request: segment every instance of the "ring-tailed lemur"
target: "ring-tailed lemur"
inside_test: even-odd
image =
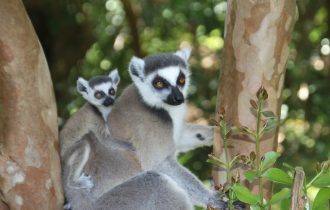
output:
[[[82,139],[88,132],[93,132],[95,136],[103,142],[109,139],[110,132],[106,122],[109,114],[111,111],[115,98],[120,78],[117,70],[112,70],[108,76],[96,76],[87,81],[81,77],[77,81],[77,90],[88,102],[74,114],[68,121],[60,132],[61,156],[63,168],[63,177],[64,186],[69,186],[75,189],[91,189],[94,185],[90,176],[83,171],[85,165],[89,158],[91,148],[87,146],[80,150],[76,149],[78,145],[83,144],[80,146],[87,144]],[[112,142],[114,146],[118,146],[118,142]]]
[[[110,113],[120,78],[116,69],[107,76],[97,76],[87,81],[81,78],[77,79],[77,91],[88,101],[85,105],[69,119],[61,132],[61,152],[63,167],[63,179],[65,192],[70,191],[66,189],[71,189],[75,192],[83,189],[90,191],[96,181],[100,187],[95,187],[93,197],[97,197],[100,194],[113,186],[116,182],[113,178],[111,183],[107,183],[110,177],[106,179],[100,179],[96,176],[91,177],[85,165],[89,160],[89,165],[93,165],[94,169],[100,167],[107,167],[114,168],[109,164],[102,164],[103,160],[112,159],[113,156],[107,158],[99,152],[100,148],[103,150],[113,150],[113,143],[118,150],[118,145],[123,148],[130,148],[118,141],[112,141],[111,147],[103,145],[109,137],[108,127],[105,123],[107,119],[107,115]],[[211,126],[202,126],[187,123],[180,142],[176,146],[176,152],[184,152],[201,146],[212,145],[213,130]],[[106,152],[111,155],[116,154],[117,158],[124,153],[117,155],[117,151]],[[131,169],[135,167],[135,164],[130,164]],[[118,174],[112,172],[111,174],[118,177]],[[72,197],[75,194],[65,193]],[[98,140],[103,138],[103,142]],[[98,157],[102,157],[101,161]]]
[[[119,104],[114,104],[114,116],[110,118],[110,133],[121,134],[110,136],[109,145],[102,142],[91,132],[81,138],[81,142],[74,147],[66,159],[69,163],[71,158],[76,154],[75,160],[83,159],[83,157],[89,157],[84,168],[84,172],[92,177],[95,186],[88,191],[73,188],[69,186],[64,186],[69,201],[74,209],[139,209],[143,210],[162,209],[192,209],[192,204],[191,200],[204,206],[208,203],[221,207],[223,203],[216,195],[205,189],[199,181],[185,169],[178,164],[175,159],[175,147],[173,139],[172,116],[165,109],[145,103],[142,95],[143,87],[139,90],[132,84],[119,99]],[[176,55],[170,54],[148,57],[144,60],[152,59],[155,65],[165,58],[165,62],[174,68],[182,66],[180,77],[174,91],[170,90],[163,106],[173,107],[173,111],[183,117],[185,106],[184,102],[187,89],[185,80],[189,80],[189,72],[186,61],[189,56],[186,51],[179,51]],[[188,124],[183,124],[183,131],[177,130],[176,138],[184,137],[183,139],[188,142],[193,138],[212,138],[212,128]],[[124,143],[121,149],[112,149],[111,142],[116,139]],[[163,82],[174,76],[162,70]],[[130,67],[130,73],[134,82],[134,67],[135,63],[133,58]],[[147,200],[150,196],[155,197],[155,201],[148,204]],[[197,144],[190,143],[183,148],[190,148]],[[175,112],[175,106],[181,106],[181,111]],[[142,66],[140,73],[145,72]],[[178,120],[176,126],[181,126]],[[66,171],[75,171],[70,168]],[[181,90],[184,95],[180,95]]]
[[[117,68],[107,76],[96,76],[92,78],[88,81],[82,78],[78,78],[77,83],[77,90],[87,101],[87,103],[75,113],[71,116],[64,126],[60,133],[61,155],[62,155],[77,142],[88,132],[93,131],[97,136],[99,135],[103,138],[109,136],[109,130],[106,121],[108,116],[111,111],[115,98],[117,90],[117,87],[120,81],[120,79]]]
[[[133,57],[129,66],[129,72],[134,83],[128,87],[117,100],[112,112],[109,116],[109,124],[112,138],[124,140],[131,144],[135,149],[136,156],[140,163],[143,173],[137,174],[130,172],[134,178],[117,186],[109,192],[103,195],[96,203],[97,209],[105,209],[111,207],[115,209],[177,209],[179,205],[184,209],[191,209],[192,204],[204,206],[210,204],[216,208],[224,208],[225,204],[216,194],[206,189],[196,177],[178,163],[175,157],[175,142],[179,142],[184,132],[185,127],[184,118],[186,110],[186,100],[190,79],[190,71],[187,63],[191,51],[186,49],[173,53],[161,54],[147,57],[143,59]],[[166,195],[179,194],[182,200],[169,200],[158,192]],[[141,181],[146,179],[154,180],[153,184]],[[141,192],[146,192],[143,196]]]
[[[224,208],[225,204],[215,193],[207,190],[199,180],[177,162],[175,155],[175,141],[179,141],[185,131],[190,126],[184,124],[183,118],[185,114],[186,104],[185,102],[189,83],[189,77],[190,73],[187,62],[190,53],[189,49],[173,53],[151,56],[141,59],[134,57],[129,66],[129,71],[134,84],[130,85],[117,100],[109,116],[110,139],[126,142],[129,148],[121,150],[107,150],[105,146],[96,148],[95,154],[112,154],[104,158],[100,155],[99,159],[111,164],[112,167],[101,167],[92,160],[88,160],[86,165],[92,177],[99,176],[97,180],[102,183],[106,180],[115,180],[112,189],[104,190],[100,193],[93,192],[102,186],[96,185],[90,192],[80,191],[75,193],[73,188],[69,193],[75,194],[68,199],[74,209],[110,209],[141,210],[190,210],[194,204],[205,206],[209,204],[217,208]],[[114,154],[121,154],[126,153],[118,158]],[[100,153],[100,149],[106,149]],[[98,142],[95,140],[87,142]]]

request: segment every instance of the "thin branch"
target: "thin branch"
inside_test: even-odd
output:
[[[140,39],[137,23],[137,17],[132,7],[130,0],[121,0],[123,4],[124,9],[129,23],[131,32],[133,39],[133,47],[135,52],[137,56],[142,57],[143,55],[141,48]]]

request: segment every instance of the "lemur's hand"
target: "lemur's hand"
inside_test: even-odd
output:
[[[224,196],[222,196],[222,195],[218,193],[214,193],[214,194],[209,200],[208,207],[207,205],[208,210],[224,210],[228,208],[228,199]]]
[[[94,184],[92,179],[91,176],[87,175],[83,173],[82,173],[78,180],[79,181],[81,185],[80,188],[85,189],[89,191],[90,189],[94,187]]]

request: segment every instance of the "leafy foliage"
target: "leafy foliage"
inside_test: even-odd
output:
[[[254,130],[246,127],[240,128],[230,128],[228,124],[225,120],[225,112],[223,109],[220,114],[220,121],[214,123],[220,128],[220,132],[224,142],[225,162],[213,155],[209,155],[209,161],[217,166],[226,170],[227,178],[225,185],[229,185],[229,187],[222,191],[228,195],[229,201],[229,209],[235,209],[233,204],[236,198],[237,199],[249,205],[251,209],[256,209],[263,210],[268,208],[277,203],[281,203],[282,209],[289,209],[289,202],[294,181],[292,174],[293,167],[287,164],[283,164],[290,170],[287,172],[278,168],[272,167],[280,156],[280,154],[273,151],[267,152],[264,156],[260,158],[260,152],[259,147],[261,138],[266,132],[270,131],[267,124],[261,129],[260,129],[262,122],[261,116],[265,117],[264,121],[272,120],[275,125],[277,124],[277,117],[271,112],[263,109],[268,97],[267,91],[261,86],[257,93],[257,101],[250,100],[251,110],[256,115],[256,129]],[[311,181],[307,184],[307,180],[303,180],[303,192],[305,197],[308,197],[307,192],[311,186],[321,188],[314,201],[312,210],[324,208],[328,205],[330,184],[330,160],[317,164],[317,173]],[[255,142],[255,151],[252,151],[249,156],[237,154],[231,161],[228,156],[228,146],[227,142],[230,138],[229,134],[231,130],[252,136]],[[241,162],[248,170],[244,172],[245,178],[251,183],[257,180],[258,190],[258,194],[256,195],[249,191],[249,189],[239,183],[239,179],[234,179],[230,176],[237,162]],[[274,183],[284,185],[286,186],[276,193],[268,200],[266,200],[263,195],[263,187],[262,189],[263,178]],[[306,206],[310,206],[309,199],[306,199]]]

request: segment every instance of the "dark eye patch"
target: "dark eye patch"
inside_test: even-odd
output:
[[[156,76],[153,81],[152,83],[153,85],[156,89],[160,89],[167,88],[170,84],[163,78],[159,76]],[[162,86],[160,87],[159,88],[159,83],[162,83]]]
[[[108,92],[110,96],[111,95],[114,96],[116,92],[114,89],[115,88],[110,88]]]
[[[177,85],[182,86],[184,86],[186,77],[185,76],[182,72],[181,70],[177,80]]]
[[[98,99],[100,99],[104,97],[105,95],[106,94],[102,91],[97,91],[94,93],[94,97]]]

